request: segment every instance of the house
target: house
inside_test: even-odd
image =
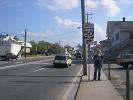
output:
[[[111,43],[110,47],[108,48],[110,48],[110,52],[113,57],[115,57],[119,55],[119,54],[126,53],[133,53],[133,21],[125,21],[125,18],[123,18],[123,21],[108,21],[107,24],[107,33],[106,31],[107,36]]]
[[[21,55],[23,51],[24,47],[23,43],[24,45],[24,42],[16,40],[15,38],[8,35],[8,34],[6,35],[0,35],[0,57],[5,57],[7,53],[12,53],[16,55],[21,56]],[[26,43],[26,50],[28,54],[30,52],[30,48],[32,47],[30,43]]]
[[[30,50],[32,47],[31,43],[26,42],[26,53],[30,53]],[[18,42],[20,42],[23,49],[22,51],[24,52],[25,47],[25,43],[21,41]]]

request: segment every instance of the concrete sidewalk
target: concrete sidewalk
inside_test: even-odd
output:
[[[90,81],[88,80],[88,76],[83,76],[82,81],[80,85],[79,90],[77,94],[76,100],[124,100],[119,94],[112,84],[108,80],[103,71],[102,70],[101,81]],[[89,67],[90,67],[90,71],[87,72],[90,72],[90,80],[94,79],[93,78],[93,74],[94,70],[93,65],[92,63]]]

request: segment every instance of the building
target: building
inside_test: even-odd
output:
[[[32,47],[31,43],[26,42],[26,53],[30,53],[31,50],[30,50]],[[20,42],[23,49],[22,51],[24,52],[25,47],[25,43],[21,41],[18,42]]]
[[[6,35],[2,36],[1,34],[0,41],[0,56],[2,57],[6,56],[7,53],[12,53],[16,55],[18,55],[19,51],[20,53],[21,47],[21,43],[17,42],[14,38],[7,35],[5,36]]]
[[[12,53],[16,55],[21,56],[22,52],[23,54],[24,48],[24,42],[16,40],[15,38],[10,36],[8,34],[6,35],[0,35],[0,57],[2,57],[6,56],[7,53]],[[32,48],[31,44],[30,43],[26,43],[26,52],[29,53],[30,53],[30,48]]]
[[[119,54],[126,53],[133,53],[133,21],[125,21],[125,18],[123,18],[123,21],[108,21],[107,24],[107,33],[106,31],[107,36],[111,43],[110,47],[108,48],[110,48],[110,52],[113,57],[115,57],[119,55]]]
[[[107,40],[100,41],[101,47],[101,51],[104,57],[104,58],[108,58],[110,55],[109,48],[111,44],[110,40],[109,39],[105,39]]]

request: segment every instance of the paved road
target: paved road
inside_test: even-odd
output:
[[[123,67],[116,64],[111,64],[111,76],[113,79],[111,82],[113,83],[115,87],[125,100],[126,94],[126,72],[124,68],[123,70]],[[130,70],[130,89],[131,93],[130,91],[131,96],[130,99],[133,100],[133,77],[132,79],[133,75],[133,70]],[[107,73],[108,73],[107,66],[107,65],[102,66],[104,67],[104,71]]]
[[[7,61],[0,61],[0,67],[2,67],[12,65],[20,64],[27,63],[31,62],[31,63],[35,61],[46,60],[51,59],[49,60],[53,59],[53,56],[47,56],[45,57],[32,58],[26,58],[25,60],[25,58],[17,60]]]
[[[82,73],[81,61],[73,61],[73,63],[71,67],[67,68],[60,68],[62,67],[55,68],[52,64],[52,59],[54,58],[50,57],[52,58],[31,59],[28,61],[21,60],[21,63],[17,63],[20,61],[5,62],[7,63],[0,62],[0,100],[73,100],[74,97],[78,87]]]

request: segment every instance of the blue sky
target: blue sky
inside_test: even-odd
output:
[[[23,39],[24,29],[26,28],[28,32],[27,35],[28,41],[33,40],[38,41],[42,40],[54,43],[55,42],[61,41],[61,45],[65,45],[68,44],[72,46],[74,46],[82,42],[81,31],[81,29],[77,29],[78,26],[81,26],[81,17],[80,0],[0,0],[0,13],[1,11],[0,18],[0,33],[4,34],[8,33],[14,35],[12,36],[16,35],[20,38]],[[91,12],[91,9],[93,14],[92,18],[93,17],[91,21],[95,23],[95,40],[99,41],[105,39],[106,37],[106,29],[107,21],[118,20],[122,20],[122,17],[126,17],[126,20],[133,20],[133,14],[131,10],[132,10],[133,6],[133,0],[85,0],[86,8],[86,12]]]

